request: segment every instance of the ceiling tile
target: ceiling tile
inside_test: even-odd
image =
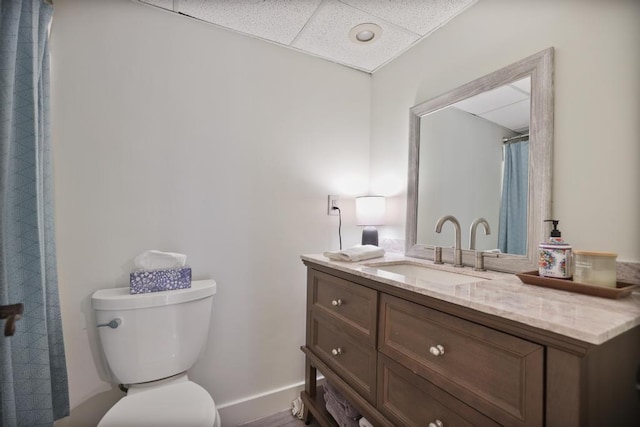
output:
[[[419,36],[355,8],[348,6],[338,0],[325,0],[304,29],[292,44],[292,46],[325,58],[370,72],[374,70],[396,56],[417,40]],[[384,32],[371,43],[355,43],[350,40],[349,33],[352,28],[360,23],[373,23],[379,25]]]
[[[461,12],[466,8],[478,0],[368,0],[342,0],[342,2],[375,16],[400,26],[422,36],[426,35],[439,27]]]
[[[323,0],[290,1],[286,0],[272,0],[266,1],[254,0],[215,1],[205,0],[179,0],[179,12],[215,24],[241,32],[287,45],[291,43]]]
[[[523,130],[529,128],[530,108],[530,104],[529,99],[525,99],[525,100],[497,109],[482,115],[481,117],[515,131]]]
[[[531,92],[531,78],[530,76],[513,83],[511,83],[511,86],[513,86],[522,91],[525,93],[530,94]]]
[[[140,0],[141,2],[146,3],[163,8],[170,10],[173,10],[173,0]]]
[[[231,30],[273,42],[347,66],[370,73],[392,60],[408,49],[418,40],[444,24],[478,0],[137,0],[141,2],[175,12]],[[383,29],[382,35],[369,43],[353,43],[349,36],[350,31],[356,24],[375,23]]]
[[[455,104],[455,107],[462,109],[476,115],[480,115],[497,109],[502,107],[528,98],[526,94],[507,85],[477,95],[471,98],[466,99]]]

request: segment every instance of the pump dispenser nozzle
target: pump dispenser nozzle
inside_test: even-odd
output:
[[[557,229],[558,223],[559,225],[559,220],[546,220],[543,222],[552,222],[553,226],[553,229],[550,234],[550,237],[554,238],[555,237],[561,237],[561,233],[560,230]]]
[[[560,224],[558,220],[551,219],[543,221],[553,223],[553,229],[550,234],[549,241],[539,244],[539,276],[552,277],[562,279],[571,279],[573,269],[572,262],[572,249],[570,245],[563,241],[560,230],[556,227]]]

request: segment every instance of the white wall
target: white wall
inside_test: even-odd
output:
[[[618,251],[619,259],[640,261],[640,167],[640,120],[640,3],[630,0],[598,1],[482,0],[371,77],[303,54],[125,0],[101,1],[56,0],[52,32],[52,96],[59,278],[72,408],[71,425],[91,425],[121,395],[100,378],[99,356],[95,348],[89,297],[94,290],[126,284],[132,257],[149,247],[187,253],[196,278],[215,278],[218,282],[209,342],[202,360],[191,374],[224,406],[303,381],[303,358],[298,348],[304,339],[305,272],[298,255],[337,247],[337,218],[326,216],[326,194],[359,195],[369,190],[388,196],[388,217],[395,221],[381,228],[381,238],[404,238],[409,107],[553,45],[556,49],[556,114],[553,187],[554,209],[564,235],[576,248]],[[345,200],[344,245],[356,244],[360,230],[353,225],[353,201]],[[235,411],[231,416],[252,418],[255,413]]]
[[[434,233],[434,227],[440,218],[446,215],[455,215],[461,226],[461,239],[463,247],[469,247],[470,226],[474,220],[481,217],[486,219],[492,231],[492,235],[486,236],[482,225],[476,235],[476,248],[482,250],[498,249],[499,221],[503,174],[503,149],[502,138],[515,135],[513,131],[483,118],[451,106],[429,114],[420,120],[420,145],[419,160],[421,167],[418,185],[418,198],[421,202],[418,207],[417,222],[417,241],[448,248],[454,242],[455,231],[453,226],[442,227],[441,233]]]
[[[387,182],[406,181],[408,144],[408,111],[410,107],[551,46],[555,47],[555,135],[553,177],[553,216],[559,219],[564,238],[576,248],[619,252],[618,260],[640,261],[640,143],[640,2],[633,0],[568,0],[558,1],[510,0],[481,0],[403,55],[373,75],[372,113],[371,178],[374,192],[395,196],[397,215],[394,230],[387,226],[385,232],[404,237],[404,217],[405,189],[383,189]]]
[[[366,193],[369,173],[370,75],[132,1],[88,1],[56,0],[51,42],[53,132],[59,278],[72,410],[69,425],[91,425],[122,395],[101,379],[89,295],[97,289],[127,284],[132,257],[149,248],[187,253],[195,279],[214,278],[218,283],[208,344],[201,362],[191,372],[192,378],[206,388],[221,407],[281,388],[296,394],[292,386],[304,381],[304,359],[299,347],[304,341],[306,274],[298,255],[338,248],[337,217],[326,215],[327,194],[349,197]],[[353,225],[353,201],[344,200],[343,244],[357,244],[360,230]],[[262,415],[244,409],[228,416],[225,425]],[[275,404],[277,410],[286,408],[291,401],[282,397]]]

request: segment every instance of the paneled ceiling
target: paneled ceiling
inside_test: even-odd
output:
[[[453,106],[518,133],[528,131],[529,127],[530,111],[530,103],[531,81],[530,76],[523,79],[477,95],[454,104]]]
[[[141,2],[213,24],[227,29],[272,42],[368,73],[372,73],[442,26],[476,2],[478,0],[138,0]],[[363,29],[372,31],[376,34],[371,41],[357,42],[353,28],[361,24],[372,24]]]

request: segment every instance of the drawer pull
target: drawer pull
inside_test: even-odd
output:
[[[438,419],[437,418],[434,422],[430,422],[428,426],[429,427],[444,427],[444,426],[443,422]]]
[[[431,346],[429,350],[432,355],[436,356],[440,356],[444,354],[445,352],[445,350],[443,346],[441,345],[437,345],[435,346]]]
[[[342,354],[342,349],[339,347],[331,350],[331,351],[334,356],[338,356]]]
[[[342,305],[342,300],[340,299],[334,299],[334,301],[333,299],[331,303],[332,305],[333,306],[338,307]]]

